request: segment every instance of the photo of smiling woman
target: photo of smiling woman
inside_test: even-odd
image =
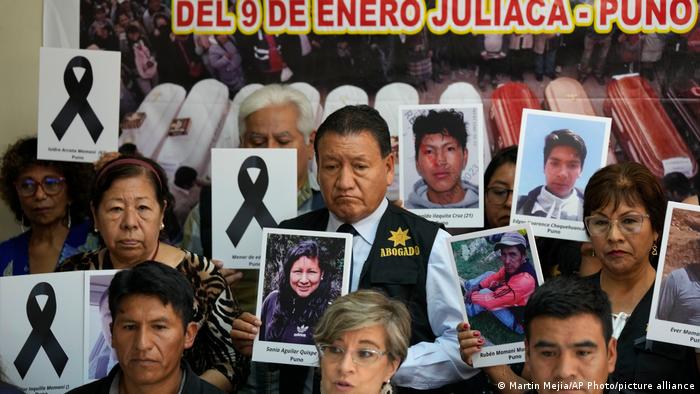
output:
[[[303,236],[271,234],[267,246],[265,274],[265,295],[260,316],[262,323],[259,340],[265,341],[313,345],[313,328],[332,300],[339,296],[342,282],[341,270],[336,270],[336,262],[342,262],[344,239],[323,238],[311,239]]]

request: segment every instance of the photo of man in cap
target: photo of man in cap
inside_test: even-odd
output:
[[[537,282],[535,270],[527,255],[527,242],[524,236],[518,232],[507,232],[502,234],[500,240],[496,242],[493,249],[498,255],[503,265],[497,272],[487,271],[472,279],[463,281],[465,292],[465,302],[467,313],[470,318],[488,310],[504,325],[517,334],[524,334],[522,322],[522,309],[535,289]]]
[[[574,186],[581,175],[587,152],[586,144],[580,136],[569,129],[560,129],[550,133],[545,137],[544,154],[544,165],[545,185],[537,186],[528,193],[518,197],[516,213],[520,214],[553,219],[574,220],[582,220],[583,210],[583,192]]]

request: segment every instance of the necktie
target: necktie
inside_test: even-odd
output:
[[[354,236],[358,235],[358,233],[356,229],[351,225],[347,223],[345,223],[338,227],[337,232],[351,234],[354,238]],[[350,289],[354,288],[353,287],[353,283],[352,283],[354,263],[353,254],[351,250],[350,271]]]

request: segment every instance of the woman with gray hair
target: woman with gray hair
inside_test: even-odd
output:
[[[341,393],[392,393],[390,380],[407,356],[411,325],[409,312],[401,302],[390,299],[377,291],[369,290],[360,290],[339,298],[327,309],[315,329],[314,339],[319,350],[321,373],[321,390],[322,394]]]

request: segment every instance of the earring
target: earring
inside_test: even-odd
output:
[[[657,256],[658,254],[658,249],[656,244],[655,242],[652,246],[651,254],[654,256]]]
[[[97,227],[94,227],[94,231],[95,233],[99,233],[99,231]]]
[[[595,254],[595,250],[593,249],[591,253],[591,256],[593,257],[597,256]]]
[[[164,223],[161,223],[160,226],[160,230],[163,230],[165,227]]]
[[[71,219],[70,204],[68,204],[67,207],[67,226],[70,230],[72,224]]]

